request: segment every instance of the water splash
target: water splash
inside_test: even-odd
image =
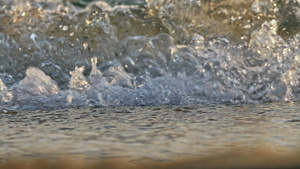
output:
[[[282,12],[276,13],[284,8],[290,8],[291,4],[278,4],[276,10],[272,3],[248,2],[234,2],[235,6],[221,7],[225,2],[188,1],[184,2],[174,0],[148,1],[146,7],[119,5],[112,7],[104,2],[95,2],[82,9],[78,9],[68,4],[64,4],[58,0],[54,2],[46,2],[42,1],[4,3],[5,5],[0,10],[1,25],[0,34],[0,81],[0,110],[20,110],[55,109],[75,107],[86,107],[118,105],[146,106],[173,105],[190,105],[202,103],[257,103],[275,101],[288,101],[300,99],[300,91],[299,82],[300,52],[299,47],[300,37],[299,30],[287,37],[280,33],[282,26]],[[260,19],[248,22],[249,15],[236,8],[245,5],[247,11]],[[234,27],[222,22],[222,26],[215,27],[222,14]],[[220,13],[210,13],[212,7],[216,7]],[[242,34],[238,33],[238,29],[245,29]],[[13,24],[6,24],[7,20],[11,20]],[[293,8],[298,9],[297,3]],[[294,18],[295,24],[299,21]],[[229,18],[230,10],[232,14]]]
[[[97,69],[97,57],[93,57],[91,60],[92,65],[92,69],[90,74],[89,76],[89,80],[91,84],[96,84],[100,83],[101,79],[102,79],[102,75],[101,71]]]
[[[80,67],[78,67],[76,66],[74,71],[72,71],[70,72],[71,76],[70,82],[69,87],[70,85],[70,89],[81,91],[82,90],[88,89],[90,86],[85,77],[82,73],[83,72],[85,68],[84,66]]]
[[[1,79],[0,80],[0,99],[1,103],[7,104],[7,103],[11,101],[13,97],[12,92],[7,90],[7,88],[4,83],[3,83]],[[2,106],[4,105],[0,105],[0,109],[1,107]]]
[[[47,96],[51,95],[56,94],[58,93],[60,89],[58,87],[55,81],[52,80],[49,76],[45,75],[45,73],[39,69],[34,67],[31,67],[26,70],[26,77],[22,80],[20,81],[18,85],[15,86],[14,90],[18,90],[20,94],[28,94],[34,96],[46,95]]]

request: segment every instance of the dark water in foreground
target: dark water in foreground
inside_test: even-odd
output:
[[[15,112],[0,114],[0,121],[2,125],[0,135],[0,161],[18,157],[46,157],[51,156],[56,158],[65,157],[78,158],[88,160],[111,159],[120,157],[133,162],[139,162],[147,160],[162,161],[174,161],[182,159],[203,157],[233,151],[249,153],[261,148],[275,154],[296,152],[300,150],[300,122],[299,103],[283,103],[256,104],[242,105],[203,105],[183,107],[179,106],[155,107],[118,107],[83,109],[72,109],[53,111]]]

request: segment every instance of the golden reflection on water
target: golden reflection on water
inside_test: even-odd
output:
[[[157,161],[171,161],[188,158],[205,157],[230,151],[246,153],[253,153],[261,148],[266,149],[270,152],[277,154],[293,153],[299,150],[300,124],[299,104],[291,102],[287,103],[275,103],[236,105],[204,105],[180,107],[176,106],[154,107],[117,107],[86,109],[71,109],[52,111],[44,111],[5,113],[0,114],[0,121],[3,125],[0,136],[2,144],[0,148],[0,158],[5,161],[14,157],[36,157],[40,156],[69,157],[80,156],[84,159],[98,160],[96,159],[125,158],[138,161],[145,159]]]

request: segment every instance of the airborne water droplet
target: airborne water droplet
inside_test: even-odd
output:
[[[67,27],[66,25],[62,27],[63,32],[64,31],[68,31],[69,27],[68,29],[68,25]]]
[[[89,79],[91,83],[92,84],[96,84],[100,83],[101,79],[102,79],[102,75],[101,71],[97,69],[97,57],[93,57],[92,59],[91,57],[92,68],[89,78]]]
[[[90,87],[90,86],[83,74],[83,72],[85,68],[85,66],[79,67],[76,66],[74,71],[71,71],[70,74],[72,75],[69,83],[70,89],[77,90],[77,91],[81,91],[86,89]]]

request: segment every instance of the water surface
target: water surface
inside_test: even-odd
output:
[[[54,111],[14,112],[0,114],[2,127],[0,136],[1,140],[0,155],[1,160],[7,160],[13,157],[63,157],[78,158],[88,160],[99,160],[117,158],[123,158],[135,162],[139,162],[147,160],[162,161],[175,161],[180,159],[206,157],[212,155],[225,153],[232,151],[251,154],[261,148],[262,149],[275,154],[286,154],[299,151],[300,125],[299,103],[288,103],[253,104],[245,105],[201,105],[184,107],[180,106],[146,107],[116,107],[85,109],[70,109]]]

